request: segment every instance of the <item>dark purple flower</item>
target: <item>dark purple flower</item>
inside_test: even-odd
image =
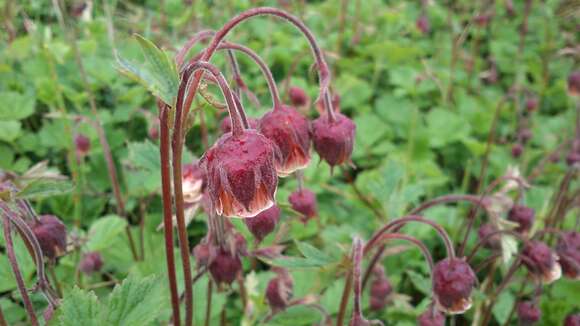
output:
[[[566,317],[564,322],[564,326],[580,326],[580,313],[576,313],[578,314],[571,314]]]
[[[373,269],[374,278],[371,284],[370,295],[370,309],[376,311],[380,311],[385,307],[388,302],[389,295],[393,292],[393,288],[382,267],[380,266],[374,270]]]
[[[286,106],[282,106],[266,113],[259,121],[257,130],[277,145],[281,154],[281,160],[277,162],[276,167],[279,176],[286,176],[297,170],[305,168],[310,163],[310,125],[308,120],[292,107]]]
[[[306,93],[302,88],[294,86],[292,86],[291,88],[290,86],[288,93],[290,101],[290,102],[293,106],[298,107],[308,106],[310,102],[310,99]]]
[[[528,269],[531,275],[541,280],[543,283],[548,284],[553,282],[561,277],[561,267],[557,260],[557,256],[545,243],[538,241],[529,241],[524,247],[522,251],[522,259],[524,264]]]
[[[483,241],[483,247],[490,249],[497,249],[501,248],[501,238],[500,234],[490,235],[498,231],[497,227],[490,223],[488,223],[480,226],[478,230],[478,235],[479,241]]]
[[[417,19],[416,24],[417,28],[424,34],[425,34],[429,33],[430,29],[430,23],[428,18],[426,15],[422,15]]]
[[[523,234],[527,234],[531,229],[533,225],[535,218],[535,211],[531,208],[523,205],[519,205],[515,204],[511,209],[508,214],[508,220],[513,222],[518,223],[519,226],[515,229],[515,231]]]
[[[571,96],[576,96],[580,95],[580,70],[578,70],[571,73],[568,78],[568,90]]]
[[[76,148],[77,153],[81,156],[86,156],[90,150],[91,144],[90,139],[84,135],[82,134],[76,134],[74,140]]]
[[[420,326],[445,326],[445,316],[438,310],[430,307],[417,318],[417,325]]]
[[[102,255],[98,252],[89,252],[84,255],[80,263],[79,268],[80,271],[86,274],[92,274],[92,273],[100,271],[103,265]]]
[[[208,191],[214,208],[218,214],[231,217],[252,217],[269,208],[273,205],[278,181],[275,164],[279,158],[278,148],[268,139],[254,130],[246,129],[241,135],[225,134],[206,152],[200,161],[200,165],[206,175]]]
[[[270,280],[267,286],[266,293],[266,299],[272,311],[277,311],[284,310],[288,305],[293,295],[293,281],[289,273],[285,269],[280,269],[277,276]]]
[[[260,242],[268,235],[274,230],[280,218],[281,209],[275,204],[268,209],[263,211],[257,215],[253,217],[244,219],[245,224],[254,237]]]
[[[313,192],[305,188],[303,188],[294,192],[289,196],[288,200],[291,205],[292,209],[302,214],[305,221],[317,215],[318,215],[316,196]]]
[[[66,251],[66,240],[67,234],[65,225],[55,216],[51,215],[42,215],[37,222],[32,223],[31,228],[39,243],[43,253],[48,259],[53,259],[65,253]]]
[[[541,316],[541,311],[533,302],[529,301],[525,301],[517,303],[517,313],[519,321],[521,326],[527,326],[532,325],[538,322]]]
[[[312,122],[312,128],[314,148],[322,159],[326,161],[331,167],[342,164],[349,161],[352,154],[356,127],[353,121],[340,113],[334,113],[335,121],[329,121],[328,113],[324,114]]]
[[[433,271],[433,289],[435,301],[439,309],[450,314],[454,314],[463,313],[471,307],[472,301],[470,296],[472,291],[475,286],[477,280],[475,274],[467,262],[462,259],[456,258],[445,258],[436,264]]]
[[[519,158],[522,154],[524,149],[522,144],[520,143],[515,143],[512,147],[511,151],[512,157],[517,158]]]
[[[242,270],[242,266],[240,258],[237,254],[233,254],[229,251],[222,248],[220,248],[210,263],[209,267],[209,271],[212,277],[216,283],[221,284],[231,284],[235,280],[237,276]]]
[[[528,112],[532,112],[536,110],[538,107],[538,99],[535,97],[531,97],[526,100],[526,108]]]
[[[568,231],[561,234],[556,247],[556,252],[559,257],[559,262],[565,276],[571,279],[580,280],[580,233],[575,231]]]

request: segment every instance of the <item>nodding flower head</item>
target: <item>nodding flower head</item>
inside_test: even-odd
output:
[[[229,116],[226,115],[223,119],[220,124],[220,128],[223,133],[227,133],[231,132],[232,128],[231,120]],[[258,119],[256,119],[248,117],[247,120],[249,128],[250,129],[256,129],[258,125]]]
[[[356,127],[353,121],[339,112],[336,112],[334,121],[330,121],[327,112],[312,122],[312,132],[314,147],[319,156],[328,163],[331,167],[342,164],[349,161],[352,154]]]
[[[245,224],[254,237],[260,242],[268,235],[273,232],[280,218],[281,210],[275,203],[272,207],[263,211],[257,215],[253,217],[244,219]]]
[[[291,194],[288,199],[291,206],[294,210],[302,214],[304,222],[318,215],[316,196],[313,192],[305,188],[296,191]]]
[[[522,154],[524,149],[522,144],[520,143],[516,143],[512,146],[511,151],[511,153],[513,158],[519,158]]]
[[[520,325],[525,326],[532,325],[539,321],[541,316],[541,312],[539,308],[538,308],[536,304],[530,301],[524,301],[517,304],[517,312],[518,318]]]
[[[431,307],[430,307],[424,312],[418,316],[417,321],[417,325],[422,326],[445,326],[445,315],[443,314],[438,310]]]
[[[103,265],[102,255],[98,252],[89,252],[84,255],[79,265],[79,270],[86,274],[91,274],[100,271]]]
[[[450,314],[456,314],[463,313],[471,307],[472,301],[470,295],[477,282],[476,275],[465,260],[458,258],[446,258],[436,264],[433,271],[433,290],[436,304],[439,309]]]
[[[90,139],[84,135],[82,134],[76,134],[74,140],[77,154],[80,156],[86,156],[90,150],[91,144]]]
[[[294,86],[293,86],[289,88],[288,93],[290,102],[293,106],[298,108],[301,107],[308,106],[310,103],[310,98],[302,88]]]
[[[264,136],[254,130],[247,129],[237,136],[231,133],[223,135],[204,155],[200,161],[200,165],[205,173],[207,180],[208,192],[214,208],[218,214],[230,217],[252,217],[269,208],[273,205],[278,180],[275,165],[280,156],[276,145]]]
[[[557,255],[545,244],[539,241],[529,241],[524,247],[522,251],[522,259],[524,264],[530,273],[534,278],[540,279],[543,283],[548,284],[553,282],[561,277],[561,267],[558,261]]]
[[[66,252],[66,239],[67,235],[65,226],[56,216],[50,215],[41,215],[39,220],[34,222],[31,226],[32,230],[38,241],[44,255],[50,259],[54,259]]]
[[[278,175],[282,177],[286,176],[297,170],[305,168],[310,163],[310,125],[308,120],[292,107],[286,106],[280,106],[268,112],[259,120],[258,127],[259,132],[265,136],[277,145],[281,154],[281,159],[276,166]]]
[[[238,255],[224,248],[219,248],[216,253],[215,258],[214,256],[209,265],[209,271],[212,277],[216,283],[221,284],[231,284],[242,270],[242,266],[241,261]]]
[[[526,100],[526,109],[528,112],[532,112],[536,110],[538,107],[538,99],[535,97],[531,97]]]
[[[497,227],[490,223],[488,223],[480,226],[477,233],[478,235],[479,241],[483,241],[483,247],[490,249],[499,249],[501,246],[501,237],[499,234],[491,235],[498,231]]]
[[[430,23],[428,18],[426,15],[422,15],[417,19],[416,23],[416,27],[424,34],[428,34],[430,31]]]
[[[578,314],[571,314],[566,317],[564,321],[564,326],[580,326],[580,313],[576,313]]]
[[[580,96],[580,70],[578,70],[571,73],[568,78],[568,90],[570,95],[575,96]]]
[[[572,231],[567,232],[563,232],[558,241],[556,248],[556,252],[559,257],[559,262],[562,268],[564,275],[569,278],[572,279],[580,280],[580,232]]]
[[[393,288],[382,267],[383,266],[377,266],[373,271],[374,279],[371,284],[370,295],[370,309],[375,311],[379,311],[383,309],[387,304],[389,295],[393,292]]]
[[[293,295],[293,281],[290,275],[286,269],[280,269],[276,271],[278,275],[269,281],[266,290],[266,299],[272,311],[280,311],[285,309],[288,305]]]
[[[216,246],[213,246],[210,239],[206,237],[199,243],[193,248],[192,253],[196,262],[197,268],[207,267],[210,261],[215,257],[217,249]]]
[[[205,185],[205,177],[202,169],[200,168],[198,162],[190,164],[184,165],[182,171],[182,186],[183,190],[184,202],[188,204],[196,203],[201,201],[201,199]]]
[[[515,231],[525,235],[529,232],[533,225],[535,218],[535,211],[531,208],[523,205],[519,205],[515,204],[511,209],[508,214],[508,220],[519,224]]]

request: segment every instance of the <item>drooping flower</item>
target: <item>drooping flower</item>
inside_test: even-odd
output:
[[[472,301],[470,296],[472,291],[476,284],[476,275],[465,260],[457,258],[446,258],[436,264],[433,271],[433,289],[436,305],[441,310],[450,314],[456,314],[463,313],[471,307]]]
[[[517,313],[520,325],[524,326],[528,326],[532,325],[536,323],[540,320],[541,314],[540,310],[534,302],[528,301],[524,301],[517,304]]]
[[[435,308],[430,307],[424,312],[418,316],[417,321],[417,325],[422,326],[445,326],[445,315]]]
[[[257,130],[277,145],[281,154],[281,160],[277,163],[276,168],[279,176],[283,177],[288,175],[297,170],[305,168],[310,161],[310,125],[308,120],[295,109],[291,107],[282,105],[266,113],[259,121]]]
[[[50,259],[54,259],[66,252],[66,240],[67,234],[65,225],[54,215],[41,215],[38,221],[33,222],[31,226],[32,230],[38,241],[44,255],[45,256]]]
[[[572,231],[568,231],[561,234],[556,247],[556,252],[559,257],[559,262],[562,268],[564,275],[569,278],[572,279],[580,280],[580,232]]]
[[[535,212],[532,208],[522,205],[514,205],[508,214],[508,220],[518,223],[519,225],[515,230],[515,231],[523,234],[527,234],[531,229],[533,225],[535,218]]]
[[[532,276],[541,280],[543,283],[548,284],[560,278],[562,273],[560,264],[558,262],[558,257],[545,243],[538,241],[529,241],[524,247],[522,251],[522,259],[524,264],[527,268]]]
[[[257,215],[253,217],[244,219],[244,222],[254,237],[260,242],[268,235],[274,230],[280,218],[281,210],[278,206],[274,204],[273,206],[268,209],[263,211]]]
[[[85,254],[82,259],[79,265],[79,270],[86,274],[91,274],[100,271],[104,263],[102,257],[100,253],[95,251],[96,252],[90,252]]]
[[[291,300],[293,295],[293,281],[290,275],[287,270],[281,268],[276,270],[277,276],[270,280],[267,286],[266,293],[266,299],[272,311],[278,311],[283,310],[287,307]]]
[[[200,165],[206,175],[208,191],[214,208],[218,214],[230,217],[252,217],[269,208],[273,205],[278,180],[275,165],[280,156],[277,147],[266,137],[254,130],[248,129],[237,135],[230,133],[223,135],[204,155],[200,161]]]
[[[288,199],[290,204],[293,209],[303,215],[303,221],[306,221],[318,215],[316,196],[313,192],[305,188],[296,191],[291,194]]]
[[[328,163],[331,167],[342,164],[349,161],[352,154],[356,127],[353,121],[339,112],[335,112],[333,121],[330,120],[327,112],[312,122],[312,131],[314,147],[319,156]]]

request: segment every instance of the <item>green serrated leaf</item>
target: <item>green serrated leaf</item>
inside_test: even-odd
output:
[[[307,243],[303,242],[295,241],[299,251],[308,259],[317,262],[321,265],[325,265],[329,264],[333,262],[333,260],[330,256],[311,245]]]
[[[125,75],[141,84],[167,104],[172,105],[177,94],[179,80],[175,64],[166,53],[153,44],[153,43],[139,35],[135,36],[141,47],[147,64],[136,64],[117,56],[118,69]]]
[[[119,285],[117,285],[109,297],[107,303],[106,325],[124,325],[131,326],[150,325],[163,308],[167,298],[161,295],[162,288],[162,282],[158,277],[152,276],[142,279],[138,279],[132,276],[130,276]]]
[[[325,265],[320,263],[320,262],[315,260],[298,257],[290,257],[286,256],[286,257],[279,258],[271,260],[263,260],[267,263],[273,266],[288,268],[306,268],[321,267]]]
[[[113,241],[125,228],[127,224],[126,220],[116,215],[109,215],[99,219],[91,225],[88,236],[89,240],[86,246],[91,251],[98,251],[109,247],[115,241]]]
[[[16,196],[23,199],[37,199],[49,197],[57,195],[61,195],[70,192],[74,188],[71,182],[64,180],[36,179],[26,185]]]
[[[267,324],[270,325],[290,325],[294,326],[305,325],[311,325],[316,324],[320,321],[321,317],[320,312],[319,312],[313,308],[306,306],[301,305],[297,306],[293,306],[278,314]]]
[[[75,326],[79,325],[88,326],[94,326],[105,325],[103,318],[102,320],[104,307],[100,304],[96,295],[92,292],[87,292],[82,290],[75,286],[70,292],[65,295],[61,305],[59,308],[60,312],[60,326]]]
[[[11,142],[13,141],[20,136],[21,130],[21,125],[19,121],[0,121],[0,140],[2,141]]]
[[[31,94],[22,94],[15,92],[10,91],[0,92],[0,97],[3,101],[0,101],[0,120],[20,120],[25,118],[29,116],[34,113],[35,101],[35,96]]]

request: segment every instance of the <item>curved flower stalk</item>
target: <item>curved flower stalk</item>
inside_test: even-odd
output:
[[[41,291],[47,300],[50,307],[57,307],[59,303],[58,297],[52,288],[45,273],[45,269],[43,253],[39,243],[34,234],[26,222],[22,219],[21,215],[27,215],[32,213],[28,204],[18,200],[19,211],[15,212],[4,202],[0,202],[0,210],[3,216],[3,226],[7,255],[21,296],[26,310],[32,325],[38,325],[38,321],[22,276],[15,254],[13,240],[11,234],[12,225],[14,226],[21,236],[25,243],[37,267],[37,276],[38,280],[35,289]]]

